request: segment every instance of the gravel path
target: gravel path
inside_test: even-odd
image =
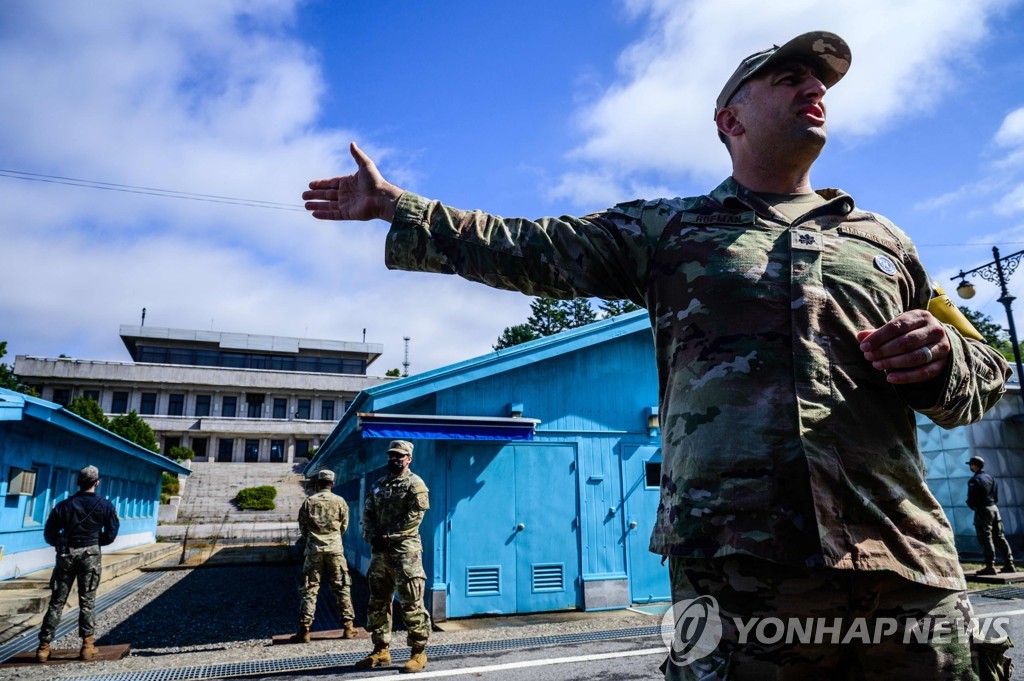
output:
[[[34,681],[213,664],[301,657],[332,652],[369,652],[369,640],[332,640],[300,645],[271,645],[272,636],[295,631],[298,608],[297,586],[299,566],[272,565],[227,567],[168,572],[131,597],[102,612],[98,618],[96,635],[98,645],[129,643],[132,649],[126,659],[110,662],[34,665],[4,669],[4,679]],[[523,619],[505,621],[513,627],[483,626],[484,621],[467,621],[465,630],[434,632],[430,644],[541,636],[624,627],[651,626],[660,623],[660,618],[627,611],[615,611],[591,617],[579,613],[541,617],[541,623],[522,625]],[[364,578],[353,573],[353,599],[357,615],[356,626],[364,626],[367,598]],[[336,627],[322,599],[313,630]],[[53,643],[53,648],[78,648],[81,642],[77,634],[70,634]],[[404,635],[396,635],[392,645],[404,647]]]

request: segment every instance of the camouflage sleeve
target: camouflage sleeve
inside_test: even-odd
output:
[[[362,532],[364,540],[369,543],[378,535],[374,498],[373,494],[371,493],[366,495],[361,521]]]
[[[349,511],[347,503],[344,499],[340,499],[339,505],[340,525],[340,534],[344,535],[347,530],[349,523]]]
[[[650,261],[660,234],[652,235],[644,227],[643,214],[647,203],[639,201],[580,218],[566,216],[532,221],[518,218],[507,219],[475,211],[462,211],[408,192],[401,196],[387,239],[385,259],[387,268],[453,274],[494,287],[519,291],[528,295],[558,298],[593,297],[629,300],[643,307]]]
[[[298,516],[298,522],[300,534],[303,540],[307,538],[309,530],[308,525],[308,499],[301,504]]]
[[[983,342],[967,338],[952,325],[944,324],[947,336],[952,348],[946,373],[943,377],[926,383],[898,386],[897,389],[911,407],[942,427],[948,429],[977,422],[1001,397],[1005,391],[1005,384],[1011,373],[1009,366],[1000,353]],[[914,274],[916,292],[913,309],[926,309],[932,294],[931,280],[928,276],[909,237],[886,221],[887,226],[898,236],[905,247],[908,266]]]

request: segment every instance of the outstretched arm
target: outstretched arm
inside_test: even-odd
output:
[[[391,222],[395,214],[396,205],[403,191],[383,178],[372,160],[353,142],[350,146],[350,151],[358,166],[356,174],[309,182],[310,189],[302,194],[307,210],[311,211],[314,218],[326,220],[357,220],[361,221],[380,219]]]

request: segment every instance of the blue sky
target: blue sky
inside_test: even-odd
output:
[[[354,138],[395,184],[456,206],[515,216],[588,213],[628,199],[701,194],[728,175],[728,157],[715,135],[711,114],[718,90],[742,56],[811,29],[834,30],[850,42],[854,58],[851,73],[828,94],[830,138],[811,178],[815,187],[838,186],[853,194],[859,206],[889,216],[913,238],[931,275],[941,282],[990,260],[993,244],[1007,254],[1024,249],[1024,6],[1018,0],[778,0],[596,0],[301,2],[286,0],[153,3],[8,0],[0,5],[0,170],[298,205],[307,181],[352,171],[346,144]],[[0,287],[0,340],[9,340],[7,362],[16,354],[126,360],[117,330],[147,309],[147,325],[353,340],[383,343],[386,353],[369,371],[379,374],[402,363],[404,336],[410,336],[411,371],[418,372],[487,352],[504,327],[526,320],[530,299],[444,276],[386,271],[383,264],[384,223],[318,223],[299,211],[174,199],[16,179],[0,173],[0,244],[4,273]],[[980,292],[971,305],[1006,324],[995,287],[975,278]],[[1024,296],[1024,275],[1010,281],[1014,295]]]

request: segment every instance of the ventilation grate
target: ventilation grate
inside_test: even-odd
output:
[[[533,588],[533,592],[547,592],[564,591],[564,564],[535,564],[532,566]]]
[[[500,595],[501,591],[501,566],[474,566],[467,568],[467,585],[466,592],[468,596]]]

